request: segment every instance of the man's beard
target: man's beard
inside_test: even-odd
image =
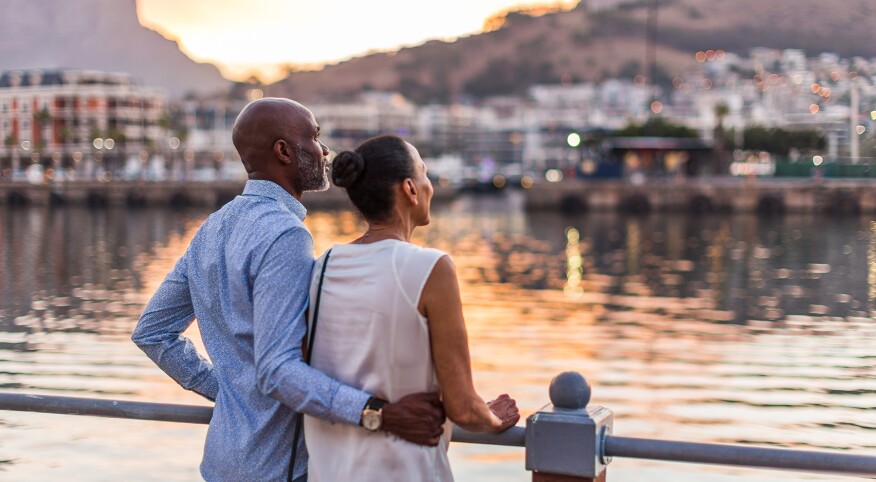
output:
[[[329,182],[326,173],[325,166],[317,159],[299,145],[296,144],[295,147],[298,164],[298,176],[296,180],[297,187],[301,192],[312,191],[326,191],[329,187]]]

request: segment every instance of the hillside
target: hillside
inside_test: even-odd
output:
[[[298,72],[268,88],[268,93],[309,101],[324,98],[345,98],[367,89],[399,91],[418,102],[502,94],[518,94],[534,83],[558,83],[562,81],[593,81],[609,77],[631,78],[644,71],[647,2],[596,12],[588,12],[582,2],[575,10],[536,17],[515,13],[507,14],[503,28],[450,42],[432,41],[396,52],[370,55],[327,67],[320,71]],[[789,1],[739,0],[728,2],[721,0],[661,0],[658,35],[658,55],[659,77],[666,80],[692,66],[696,50],[719,49],[746,55],[752,47],[801,48],[812,56],[822,52],[834,52],[844,56],[876,57],[876,43],[869,42],[876,27],[876,5],[864,0],[799,0]]]
[[[212,65],[196,63],[183,54],[176,43],[141,25],[138,20],[135,0],[1,0],[0,5],[0,70],[38,68],[50,69],[63,68],[91,69],[132,73],[143,85],[162,87],[176,97],[190,91],[205,93],[227,88],[229,84]]]

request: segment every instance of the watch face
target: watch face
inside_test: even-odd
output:
[[[381,413],[377,411],[371,410],[364,410],[362,417],[362,423],[363,427],[374,432],[380,428],[382,420]]]

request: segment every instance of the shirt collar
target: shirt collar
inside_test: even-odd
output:
[[[277,184],[271,181],[265,180],[248,180],[243,191],[243,195],[259,196],[273,199],[279,202],[294,215],[303,221],[307,212],[306,208],[294,197]]]

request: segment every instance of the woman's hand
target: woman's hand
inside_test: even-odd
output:
[[[501,422],[496,428],[496,432],[501,432],[516,425],[520,418],[519,411],[515,400],[511,398],[506,394],[502,394],[494,400],[486,403],[493,413]]]

